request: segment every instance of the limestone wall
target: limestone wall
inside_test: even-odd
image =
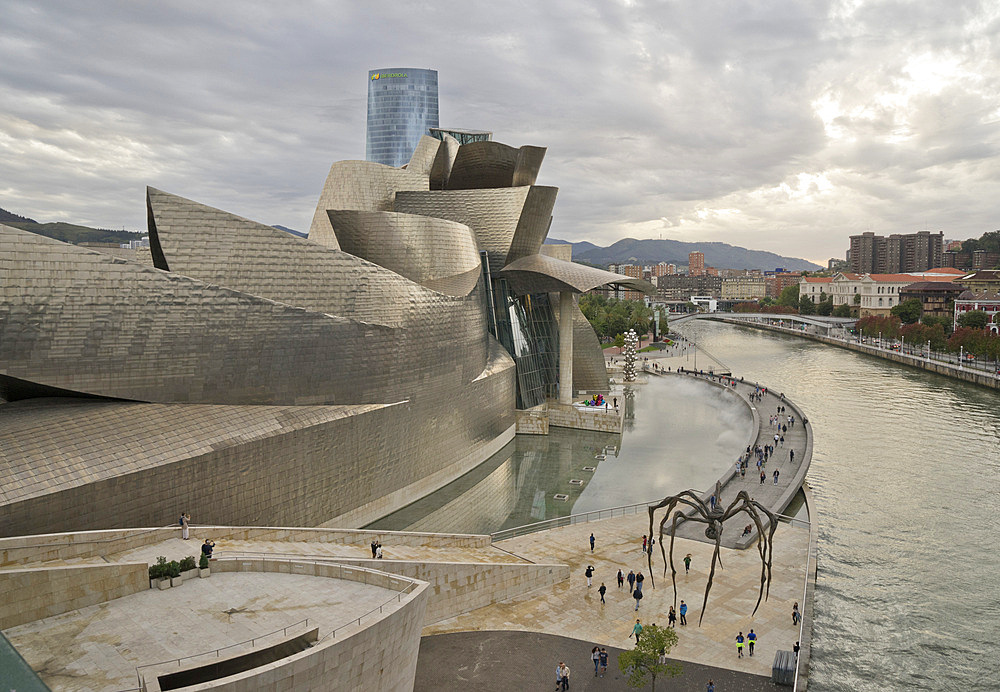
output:
[[[114,564],[11,570],[0,572],[0,630],[93,605],[132,594],[149,588],[147,565],[143,563],[119,563]]]
[[[611,409],[606,412],[603,408],[593,411],[582,411],[574,407],[554,405],[549,407],[549,425],[553,426],[620,434],[622,430],[622,416]]]
[[[197,688],[231,692],[256,692],[262,689],[274,689],[310,691],[371,690],[408,691],[413,689],[418,651],[429,591],[426,584],[418,583],[411,591],[381,613],[377,611],[363,618],[360,625],[350,625],[330,636],[321,631],[322,638],[316,646],[276,662]],[[258,560],[217,560],[212,567],[213,571],[276,571],[355,580],[396,590],[414,582],[406,578],[331,564]]]
[[[495,563],[453,563],[383,560],[346,560],[338,558],[338,562],[383,570],[428,582],[430,586],[425,621],[425,626],[484,606],[511,599],[516,596],[569,579],[569,566],[562,564]]]
[[[108,530],[36,535],[11,538],[0,538],[0,567],[55,560],[64,560],[114,554],[154,544],[180,536],[180,527],[172,527]],[[358,530],[346,529],[246,527],[208,526],[193,524],[198,530],[209,529],[215,541],[238,540],[326,542],[365,545],[376,539],[388,545],[440,547],[485,547],[490,545],[490,536],[480,535]]]

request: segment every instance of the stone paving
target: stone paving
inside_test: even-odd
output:
[[[423,630],[424,636],[459,631],[508,630],[533,631],[572,637],[604,646],[626,647],[637,615],[644,622],[665,625],[673,594],[668,576],[665,580],[658,551],[654,553],[654,587],[641,550],[641,536],[648,532],[648,516],[642,514],[573,525],[501,541],[499,546],[536,562],[561,562],[570,565],[571,580],[433,624]],[[792,604],[802,598],[805,560],[809,537],[808,529],[780,525],[775,535],[774,561],[769,601],[763,601],[756,615],[752,615],[762,574],[758,551],[721,549],[723,569],[717,568],[703,625],[698,625],[713,546],[700,541],[678,539],[674,550],[681,573],[677,578],[678,599],[689,603],[688,626],[678,626],[679,644],[670,654],[681,660],[760,675],[769,675],[776,650],[792,650],[798,631],[791,622]],[[635,601],[616,582],[617,569],[643,571],[646,577],[639,613],[634,611]],[[754,657],[736,658],[735,638],[739,630],[746,634],[752,626],[760,639]],[[588,563],[596,567],[592,588],[587,588],[584,571]],[[693,556],[690,574],[684,576],[681,558],[689,552]],[[608,588],[605,606],[600,603],[598,588],[603,581]],[[588,539],[592,531],[596,537],[596,551],[591,555]]]
[[[572,638],[531,632],[491,631],[487,632],[465,632],[425,637],[421,640],[414,691],[419,692],[437,692],[441,690],[477,689],[490,690],[552,690],[555,667],[562,660],[571,668],[570,689],[574,692],[635,690],[628,686],[617,662],[622,647],[608,646],[608,668],[604,677],[595,677],[591,656],[593,643]],[[680,675],[671,679],[657,678],[657,689],[704,691],[708,680],[713,680],[717,692],[765,692],[790,689],[778,686],[766,677],[682,661]]]
[[[196,578],[168,590],[149,589],[126,597],[7,629],[5,634],[29,664],[54,691],[113,690],[135,689],[137,682],[136,667],[207,652],[268,634],[308,618],[310,628],[319,626],[321,636],[393,598],[395,591],[351,581],[282,573],[222,572],[205,579]],[[305,623],[289,630],[288,637],[305,631]],[[250,649],[250,644],[225,651],[223,655]],[[283,635],[279,632],[264,642],[279,640]]]

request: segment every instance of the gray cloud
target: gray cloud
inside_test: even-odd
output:
[[[816,259],[842,255],[850,232],[908,232],[928,227],[962,239],[997,227],[995,205],[1000,124],[1000,11],[990,2],[771,2],[747,3],[575,2],[307,3],[26,3],[0,0],[0,91],[5,97],[0,114],[0,206],[43,220],[68,220],[108,227],[145,227],[144,188],[147,183],[261,221],[305,229],[330,162],[363,156],[367,69],[394,66],[438,68],[443,125],[492,129],[500,141],[549,147],[540,182],[561,187],[552,236],[607,244],[625,236],[717,240]]]

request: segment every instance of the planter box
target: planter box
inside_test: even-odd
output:
[[[199,572],[198,568],[194,568],[189,570],[183,571],[181,573],[181,578],[185,581],[195,578],[199,576]]]
[[[157,587],[161,590],[165,590],[171,587],[171,582],[170,578],[165,578],[157,580]]]
[[[177,577],[170,577],[169,580],[171,582],[171,586],[174,587],[180,586],[183,582],[183,576],[179,576]]]
[[[202,578],[208,578],[211,574],[211,570],[210,568],[206,568],[202,569],[199,568],[198,573],[199,571],[199,577]]]

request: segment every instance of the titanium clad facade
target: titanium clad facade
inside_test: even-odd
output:
[[[430,128],[437,128],[439,124],[438,95],[438,75],[436,70],[408,68],[389,68],[381,70],[373,70],[368,73],[368,100],[366,146],[366,160],[390,166],[401,167],[409,161],[423,135],[428,135]]]
[[[464,155],[454,138],[424,139],[405,170],[362,160],[334,163],[322,189],[308,239],[149,187],[146,197],[151,266],[0,225],[0,466],[7,471],[0,489],[0,536],[164,524],[186,510],[203,524],[362,526],[390,513],[473,469],[514,437],[516,406],[532,407],[555,395],[560,365],[557,323],[548,292],[629,280],[625,277],[539,256],[558,190],[533,184],[544,149],[478,145]],[[582,388],[606,388],[602,353],[589,325],[575,313],[573,367]],[[456,161],[458,165],[457,190],[447,188]]]

